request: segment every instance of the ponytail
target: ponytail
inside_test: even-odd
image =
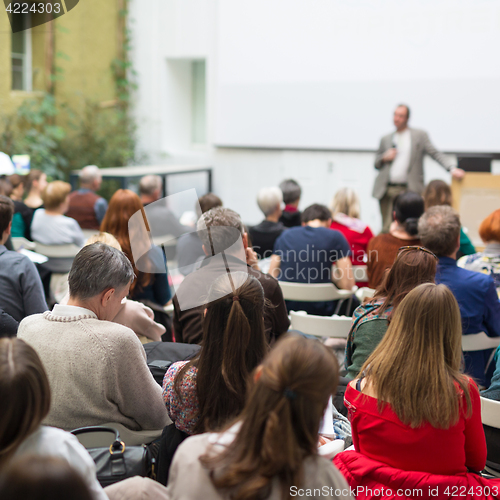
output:
[[[409,235],[413,236],[417,236],[418,234],[418,218],[407,218],[403,224],[404,229]]]

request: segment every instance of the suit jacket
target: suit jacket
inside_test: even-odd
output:
[[[408,171],[408,189],[421,194],[424,189],[424,183],[423,160],[425,153],[430,156],[447,170],[449,171],[456,166],[456,163],[450,158],[438,151],[431,142],[426,131],[409,128],[411,136],[411,144],[410,163]],[[382,137],[379,148],[376,154],[375,167],[379,172],[374,185],[373,192],[373,196],[378,199],[382,198],[386,192],[390,177],[390,170],[392,162],[383,162],[382,157],[386,150],[390,149],[393,144],[393,138],[394,132]]]

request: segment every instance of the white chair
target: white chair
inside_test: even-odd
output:
[[[318,448],[318,455],[323,457],[329,460],[331,460],[340,452],[344,451],[344,447],[345,443],[343,439],[336,439],[323,445]]]
[[[74,244],[54,245],[46,245],[36,242],[35,243],[35,251],[50,258],[74,258],[80,250],[80,247]]]
[[[99,234],[99,230],[87,229],[82,229],[82,232],[84,236],[85,240],[87,240],[91,237]]]
[[[290,311],[291,329],[299,331],[303,333],[320,337],[339,338],[347,338],[353,318],[344,316],[331,316],[333,317],[310,315],[303,311]]]
[[[353,276],[355,281],[358,282],[368,282],[369,280],[368,278],[367,265],[356,265],[354,266],[353,267]]]
[[[500,344],[500,337],[488,337],[484,332],[480,332],[475,334],[462,335],[462,349],[464,352],[469,351],[477,351],[489,349],[493,348],[497,348]]]
[[[367,287],[363,287],[358,289],[355,293],[356,296],[361,303],[363,303],[366,298],[372,298],[375,293],[376,290]]]
[[[486,398],[481,397],[481,417],[483,425],[485,425],[496,429],[500,429],[500,402]],[[497,470],[498,466],[493,469],[493,463],[490,461],[491,467],[487,464],[484,470],[494,477],[500,477],[500,471]],[[493,437],[486,431],[487,438],[491,439]]]
[[[299,283],[278,281],[280,286],[285,300],[290,300],[310,302],[332,301],[342,299],[348,299],[352,297],[357,289],[355,286],[352,290],[339,289],[332,283],[317,284]]]
[[[36,243],[30,241],[23,237],[11,237],[14,250],[17,251],[21,249],[22,248],[29,250],[35,250]]]

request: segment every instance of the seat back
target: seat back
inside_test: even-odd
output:
[[[499,429],[500,429],[500,402],[487,398],[481,397],[481,413],[482,423],[485,425]]]
[[[17,251],[22,248],[29,250],[34,250],[36,246],[36,244],[35,243],[30,241],[23,237],[11,237],[14,250]]]
[[[330,317],[310,315],[303,311],[290,311],[291,329],[300,331],[300,332],[320,337],[341,338],[347,338],[353,318],[345,316],[334,316]]]
[[[493,348],[497,348],[500,344],[500,337],[489,337],[483,332],[479,332],[478,334],[472,334],[462,335],[462,349],[464,352],[469,351],[479,351]]]
[[[339,289],[332,283],[314,284],[287,282],[279,281],[280,286],[285,300],[291,300],[307,302],[317,302],[332,301],[342,299],[347,299],[353,296],[357,288],[355,287],[351,290],[345,290]]]
[[[372,298],[375,293],[375,291],[377,290],[366,287],[362,287],[357,290],[355,294],[358,299],[362,304],[366,298]]]
[[[80,250],[78,246],[73,244],[55,245],[46,245],[36,242],[35,251],[50,258],[74,258]]]

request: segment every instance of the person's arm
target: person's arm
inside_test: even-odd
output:
[[[337,260],[334,264],[331,275],[332,281],[338,288],[346,290],[351,290],[355,285],[355,283],[352,266],[350,259],[350,257],[345,257]]]
[[[172,297],[168,280],[168,274],[160,273],[162,274],[154,274],[152,286],[155,299],[155,302],[163,307],[166,306]],[[168,273],[168,270],[165,271]]]
[[[22,262],[24,269],[22,273],[20,273],[20,282],[23,300],[23,305],[24,315],[28,316],[33,314],[42,313],[48,310],[42,283],[40,276],[34,264],[26,257],[25,257]]]
[[[112,399],[122,414],[134,420],[142,430],[152,430],[161,429],[169,423],[168,415],[162,398],[162,389],[155,381],[147,365],[145,352],[140,341],[131,329],[120,337],[120,343],[117,350],[120,354],[120,359],[109,359],[110,378],[114,379],[110,387]]]
[[[468,236],[461,227],[460,234],[460,244],[459,253],[460,253],[465,256],[466,255],[470,255],[476,253],[476,251],[471,241]]]
[[[269,274],[275,278],[278,279],[280,272],[281,259],[279,255],[275,254],[272,254],[271,259],[270,265],[268,273]]]
[[[487,450],[485,436],[481,419],[481,407],[479,391],[476,385],[471,379],[469,384],[472,409],[472,415],[468,418],[466,417],[464,433],[465,437],[465,443],[466,467],[473,471],[479,472],[483,470],[486,464]]]
[[[106,213],[108,205],[107,201],[103,198],[102,197],[97,200],[96,201],[94,205],[94,210],[96,218],[100,225]]]
[[[7,337],[16,336],[19,324],[14,318],[4,311],[0,309],[0,337]]]
[[[396,151],[395,148],[391,148],[387,149],[384,143],[384,138],[382,138],[380,142],[379,148],[376,153],[375,162],[374,166],[378,170],[382,168],[386,162],[393,161],[396,155]]]
[[[484,299],[484,305],[483,322],[486,327],[484,332],[491,337],[496,337],[500,336],[500,304],[493,279],[490,277],[488,278],[489,284],[488,289]]]
[[[427,133],[423,132],[424,135],[423,140],[423,145],[425,153],[426,153],[448,171],[455,177],[459,179],[463,177],[465,173],[462,169],[458,168],[456,163],[453,159],[437,150],[435,146],[431,142]]]

